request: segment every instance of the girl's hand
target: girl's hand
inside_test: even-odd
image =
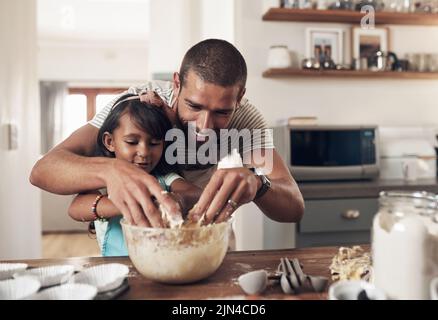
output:
[[[172,211],[167,211],[164,207],[159,205],[159,206],[162,216],[161,215],[163,222],[164,226],[168,228],[179,228],[183,225],[184,221],[182,212],[184,207],[184,203],[182,197],[172,192],[168,193],[165,191],[178,205],[178,210],[176,211],[170,212]]]
[[[143,170],[126,161],[113,158],[109,165],[105,171],[105,181],[109,198],[113,203],[121,212],[126,220],[131,224],[146,227],[164,227],[160,212],[154,204],[152,197],[155,197],[160,204],[169,212],[179,212],[179,206],[177,202],[173,200],[169,193],[164,192],[156,178]]]

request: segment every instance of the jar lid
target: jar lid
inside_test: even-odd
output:
[[[429,210],[435,211],[438,207],[438,198],[435,194],[423,191],[415,191],[411,192],[407,191],[401,191],[395,190],[393,191],[383,191],[379,193],[379,202],[383,204],[387,204],[392,203],[398,201],[406,203],[411,203],[415,208],[422,209],[427,209],[426,215],[433,214]]]
[[[382,191],[379,193],[379,197],[398,198],[402,198],[421,199],[436,202],[438,198],[435,194],[423,191],[412,191],[414,192],[404,191],[395,190],[393,191]]]

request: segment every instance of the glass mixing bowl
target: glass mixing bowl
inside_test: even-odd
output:
[[[164,283],[179,284],[194,282],[208,277],[214,273],[220,266],[228,249],[229,238],[231,231],[231,220],[221,223],[198,227],[170,229],[166,228],[148,228],[131,225],[124,220],[120,220],[122,227],[130,258],[135,267],[142,275],[151,280]]]

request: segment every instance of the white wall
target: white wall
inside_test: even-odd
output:
[[[124,41],[116,41],[110,42],[106,41],[67,41],[39,41],[39,48],[38,64],[39,68],[39,79],[51,81],[64,81],[73,82],[83,86],[89,83],[100,83],[106,86],[127,86],[142,82],[147,79],[148,65],[148,47],[146,42],[141,42],[135,43]]]
[[[88,229],[88,223],[84,223],[76,221],[72,219],[68,216],[68,208],[70,204],[74,197],[74,195],[59,195],[53,194],[42,190],[42,198],[41,203],[42,213],[42,223],[43,231],[46,232],[55,231],[53,232],[68,231],[76,231],[80,230],[85,231]]]
[[[0,1],[0,42],[2,46],[0,53],[0,124],[13,123],[17,125],[18,131],[18,148],[14,150],[6,150],[4,142],[0,147],[0,259],[38,258],[41,254],[41,194],[39,190],[31,186],[28,179],[31,168],[38,157],[40,146],[39,108],[36,55],[37,50],[36,21],[36,6],[34,0],[17,0],[13,1]],[[1,132],[3,143],[6,132]]]
[[[221,38],[232,42],[234,38],[234,0],[170,0],[166,1],[158,0],[150,0],[151,8],[150,6],[151,17],[149,29],[150,30],[149,47],[149,75],[156,73],[172,73],[179,70],[182,59],[187,50],[192,46],[201,40],[209,38]]]
[[[105,86],[112,85],[116,86],[141,82],[147,79],[148,65],[149,9],[149,0],[38,0],[38,38],[39,54],[38,58],[39,72],[39,78],[43,80],[56,80],[90,83],[95,82]]]
[[[185,1],[171,0],[167,1],[151,0],[150,5],[150,21],[149,27],[151,31],[149,41],[150,45],[149,50],[148,70],[150,78],[155,73],[171,73],[175,71],[179,68],[180,58],[183,54],[190,41],[191,33],[187,31],[192,30],[190,25],[192,14],[189,7]]]
[[[218,38],[226,40],[233,43],[234,42],[235,28],[235,0],[220,0],[222,1],[212,0],[206,1],[200,0],[200,22],[201,40],[209,38]]]
[[[305,57],[305,27],[318,27],[344,28],[346,38],[346,49],[350,46],[349,36],[350,25],[336,24],[277,22],[263,22],[262,16],[268,3],[276,2],[269,0],[235,0],[235,43],[246,59],[248,67],[247,97],[256,105],[266,118],[270,125],[275,125],[277,121],[292,116],[317,116],[320,122],[330,124],[374,124],[388,126],[427,126],[438,127],[438,80],[411,80],[321,79],[266,79],[261,76],[266,67],[266,63],[269,46],[275,44],[285,44],[300,57]],[[293,224],[279,224],[267,220],[257,208],[249,206],[241,208],[242,238],[236,241],[244,249],[254,248],[254,235],[259,233],[265,248],[277,248],[293,246]],[[406,52],[438,52],[438,27],[400,26],[390,26],[390,49],[403,57]],[[349,60],[348,51],[345,59]]]

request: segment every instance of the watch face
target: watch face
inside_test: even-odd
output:
[[[271,183],[270,179],[266,176],[264,176],[266,180],[267,183],[265,183],[269,186],[267,187],[271,187]]]
[[[255,198],[256,199],[257,199],[264,195],[271,187],[271,181],[265,175],[261,174],[262,175],[257,175],[261,180],[262,184],[260,188],[257,192]]]
[[[254,167],[254,172],[255,174],[260,176],[263,175],[263,170],[260,168],[256,167],[255,169]]]

